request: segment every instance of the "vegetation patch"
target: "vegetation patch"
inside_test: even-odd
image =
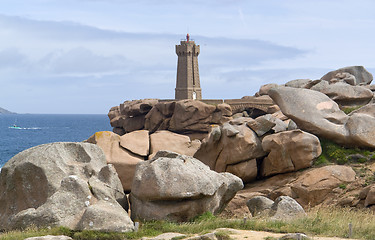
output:
[[[356,148],[349,148],[341,146],[331,141],[320,137],[320,141],[322,149],[322,153],[314,163],[315,166],[322,166],[330,164],[337,164],[342,165],[352,163],[364,163],[375,159],[375,152],[364,149]]]
[[[218,240],[230,240],[231,238],[228,231],[220,230],[218,231],[217,232],[216,230],[215,235]]]
[[[349,231],[349,223],[353,226],[352,238],[361,239],[375,239],[375,219],[373,213],[367,209],[356,210],[356,209],[333,207],[323,207],[311,209],[307,212],[307,216],[289,221],[275,221],[264,218],[254,218],[248,219],[245,224],[243,219],[226,219],[218,217],[208,219],[204,216],[197,221],[184,223],[174,223],[163,221],[144,222],[140,224],[139,232],[123,233],[109,233],[93,231],[74,231],[64,228],[40,229],[28,229],[24,231],[13,231],[0,234],[0,239],[19,240],[29,237],[48,235],[65,235],[77,240],[138,239],[145,237],[153,237],[168,232],[177,232],[188,235],[195,234],[202,235],[220,228],[230,228],[246,230],[265,231],[280,233],[291,233],[302,232],[311,237],[319,236],[338,237],[344,238],[348,237]],[[225,231],[218,231],[214,234],[222,239],[229,239],[229,233]]]
[[[348,114],[362,107],[364,105],[358,105],[360,106],[346,107],[341,107],[341,110],[346,114]]]

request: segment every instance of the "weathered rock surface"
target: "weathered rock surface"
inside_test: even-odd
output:
[[[268,91],[273,88],[276,87],[278,87],[278,84],[270,83],[272,84],[266,84],[261,86],[260,89],[256,95],[257,96],[259,96],[268,95]]]
[[[229,116],[224,115],[232,112],[226,109],[230,108],[228,104],[224,111],[221,110],[222,108],[211,105],[209,105],[199,101],[189,100],[182,100],[177,102],[176,103],[174,113],[170,121],[170,125],[168,129],[175,132],[184,132],[188,131],[207,132],[210,130],[210,124],[220,124],[229,120]]]
[[[251,160],[229,165],[228,164],[225,171],[233,174],[241,178],[244,183],[246,183],[254,181],[257,177],[258,173],[257,160],[255,159],[251,159]]]
[[[314,169],[304,174],[291,184],[291,189],[297,197],[294,197],[297,201],[305,206],[309,205],[313,206],[318,204],[324,201],[328,194],[332,192],[332,189],[336,188],[342,183],[349,183],[354,181],[356,174],[351,167],[345,166],[330,165],[318,169]]]
[[[159,130],[167,130],[178,133],[196,137],[200,139],[204,138],[208,132],[211,124],[221,124],[231,119],[232,113],[231,107],[227,104],[218,104],[217,106],[206,104],[200,101],[191,100],[169,101],[161,101],[154,99],[146,99],[142,100],[126,101],[118,107],[113,107],[108,114],[111,125],[117,133],[122,134],[143,129],[148,130],[152,133]]]
[[[298,217],[305,216],[306,214],[302,206],[296,201],[292,198],[288,196],[281,196],[277,197],[275,201],[263,196],[256,196],[249,199],[246,203],[249,210],[253,217],[260,215],[266,217],[271,217],[271,219],[280,220],[290,220]]]
[[[116,106],[111,108],[108,114],[110,121],[111,126],[116,130],[116,133],[124,133],[131,132],[137,130],[141,130],[144,128],[145,118],[146,114],[152,109],[152,107],[158,103],[158,100],[154,99],[144,99],[142,100],[126,101],[122,104],[120,106]]]
[[[171,102],[160,102],[155,105],[146,116],[145,125],[145,129],[147,129],[151,132],[154,132],[158,130],[164,130],[168,129],[171,117],[173,115],[176,103],[175,101]]]
[[[120,145],[124,148],[135,154],[145,157],[149,156],[150,146],[149,131],[145,130],[141,130],[137,131],[134,131],[126,134],[120,137]]]
[[[120,112],[122,115],[130,117],[134,117],[144,115],[148,113],[152,108],[152,107],[158,103],[158,99],[141,99],[143,100],[139,100],[127,101],[120,105]]]
[[[324,94],[308,89],[301,89],[286,87],[278,87],[269,91],[271,97],[280,107],[283,113],[294,121],[300,129],[331,140],[344,145],[375,148],[375,118],[369,115],[358,113],[354,113],[349,116],[339,109],[338,105],[332,100]],[[304,100],[309,99],[309,101]]]
[[[307,215],[306,214],[304,210],[300,204],[295,200],[292,198],[288,196],[281,196],[276,199],[271,208],[271,210],[269,213],[272,219],[281,220],[289,220],[303,216]]]
[[[124,189],[126,192],[130,192],[135,170],[137,163],[153,158],[158,151],[163,150],[171,151],[190,156],[193,156],[199,148],[202,143],[198,140],[191,140],[188,136],[179,134],[164,130],[158,131],[150,135],[148,130],[138,130],[126,134],[122,136],[116,134],[108,131],[98,132],[85,141],[96,144],[103,149],[108,163],[114,166],[119,176]]]
[[[309,89],[315,90],[325,94],[326,95],[339,104],[343,106],[349,106],[364,105],[368,103],[372,100],[373,96],[372,91],[362,86],[353,86],[343,82],[333,83],[335,84],[330,84],[326,81],[323,80]]]
[[[270,90],[270,96],[279,106],[283,113],[294,121],[300,129],[339,142],[345,142],[347,139],[348,133],[344,126],[348,118],[346,114],[339,109],[339,106],[326,95],[316,91],[305,89],[301,89],[286,87],[280,87]],[[305,100],[309,98],[309,102]]]
[[[262,196],[255,196],[247,201],[246,204],[249,210],[253,217],[263,214],[264,214],[265,211],[270,211],[274,203],[275,202],[266,197]]]
[[[120,145],[122,145],[132,149],[137,153],[139,149],[144,149],[149,147],[148,141],[146,146],[139,146],[138,144],[140,141],[146,143],[145,139],[141,140],[135,140],[136,145],[130,146],[133,142],[125,135],[121,137],[126,137],[121,140],[120,136],[114,133],[107,131],[102,132],[97,132],[87,140],[87,142],[95,144],[99,146],[104,152],[108,164],[112,164],[115,168],[118,174],[122,184],[123,188],[127,192],[131,190],[131,185],[133,180],[136,164],[144,160],[144,156],[137,155],[127,150]],[[133,137],[137,134],[136,138],[139,139],[139,132],[130,133]],[[142,135],[146,132],[142,132],[140,134]],[[134,150],[137,148],[138,150]]]
[[[363,200],[364,198],[365,202],[364,206],[367,207],[375,204],[375,185],[373,184],[369,186],[368,186],[361,190],[360,195],[359,193],[359,198]]]
[[[293,130],[265,136],[262,141],[263,150],[270,153],[266,156],[262,162],[261,175],[266,176],[274,175],[280,173],[295,171],[312,166],[313,160],[320,156],[322,151],[319,139],[314,135],[298,130]]]
[[[312,82],[312,80],[308,79],[295,79],[297,80],[293,80],[286,83],[285,84],[286,87],[303,88],[307,88]]]
[[[107,165],[104,153],[97,145],[86,143],[52,143],[31,148],[20,153],[15,156],[5,164],[0,173],[0,226],[5,230],[26,228],[30,226],[44,227],[49,226],[63,226],[77,230],[89,230],[116,231],[120,232],[133,230],[133,224],[127,213],[117,201],[123,201],[125,196],[119,179],[115,170],[111,165]],[[108,221],[112,224],[102,224]]]
[[[152,160],[146,161],[138,164],[137,167],[130,196],[131,204],[131,211],[132,219],[144,219],[146,220],[159,219],[175,221],[185,221],[205,212],[209,211],[215,214],[219,213],[234,196],[238,190],[244,188],[241,179],[229,173],[218,173],[211,171],[208,167],[198,160],[188,156],[166,151],[159,151]]]
[[[366,85],[370,84],[373,79],[373,78],[372,74],[367,71],[363,66],[349,66],[351,67],[346,67],[338,69],[334,71],[332,71],[324,75],[321,79],[324,80],[331,82],[343,81],[348,83],[352,85],[362,85],[362,84]],[[355,80],[352,79],[354,78]]]
[[[161,130],[163,131],[158,131],[150,135],[151,147],[150,152],[149,159],[151,159],[155,156],[158,151],[162,150],[166,150],[189,156],[193,156],[199,148],[201,144],[200,140],[195,140],[191,141],[189,137],[184,135],[178,134],[169,131]]]
[[[260,137],[269,132],[276,124],[276,120],[271,114],[267,114],[256,118],[255,120],[251,120],[247,122],[247,126],[249,127]]]
[[[375,103],[372,103],[368,104],[353,111],[349,114],[348,115],[350,116],[354,114],[364,114],[368,115],[372,117],[375,117]]]
[[[332,165],[318,168],[276,175],[268,178],[247,184],[244,189],[240,190],[228,205],[222,214],[228,217],[243,217],[244,214],[250,214],[249,210],[246,204],[248,200],[256,196],[263,196],[268,198],[274,200],[280,196],[289,196],[296,200],[303,208],[308,208],[323,204],[338,205],[347,202],[345,206],[355,206],[359,201],[358,197],[361,188],[361,184],[358,185],[355,178],[356,174],[351,167],[338,165]],[[347,186],[347,190],[351,189],[353,194],[346,195],[344,190],[341,189],[340,186]],[[365,199],[367,195],[366,192],[361,199]],[[355,205],[349,205],[353,203]]]
[[[262,148],[261,142],[256,133],[249,128],[246,123],[253,120],[249,118],[240,118],[226,123],[219,127],[219,126],[213,128],[208,137],[203,140],[201,147],[196,153],[194,157],[200,160],[214,170],[218,172],[231,171],[238,174],[239,171],[232,165],[242,164],[242,167],[251,167],[250,169],[240,169],[242,173],[238,175],[246,182],[256,179],[256,170],[252,168],[257,165],[253,162],[258,158],[266,155]],[[249,161],[252,163],[243,163]]]

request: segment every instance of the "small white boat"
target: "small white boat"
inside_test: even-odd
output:
[[[15,124],[14,125],[9,127],[9,128],[16,129],[23,129]]]

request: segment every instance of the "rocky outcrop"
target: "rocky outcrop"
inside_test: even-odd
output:
[[[112,127],[114,127],[114,132],[118,133],[121,135],[125,133],[143,129],[148,130],[152,133],[158,130],[168,130],[177,133],[191,135],[201,139],[205,137],[209,130],[211,124],[221,124],[231,119],[232,113],[231,107],[227,104],[210,105],[199,101],[191,100],[169,101],[163,101],[146,99],[144,100],[126,101],[118,107],[113,107],[108,114]]]
[[[359,197],[360,199],[365,201],[364,204],[365,208],[366,207],[370,206],[375,205],[375,184],[372,184],[368,186],[364,188],[363,188],[359,194]]]
[[[316,135],[322,137],[329,139],[343,145],[366,147],[375,148],[375,117],[361,113],[354,113],[349,116],[339,109],[338,105],[332,100],[324,94],[313,90],[292,88],[288,87],[273,88],[269,92],[270,96],[279,106],[283,113],[294,121],[300,129]],[[304,100],[309,99],[309,101]]]
[[[255,94],[256,97],[261,96],[268,95],[268,91],[271,89],[275,87],[278,87],[278,84],[272,83],[270,84],[266,84],[261,86],[259,91]]]
[[[274,202],[269,213],[271,217],[271,219],[280,220],[289,220],[294,219],[300,217],[306,216],[306,214],[304,210],[300,204],[295,200],[292,198],[288,196],[279,196]]]
[[[344,125],[348,118],[346,114],[340,110],[339,106],[327,96],[319,92],[306,89],[301,89],[286,87],[279,87],[270,90],[270,96],[278,105],[284,114],[293,120],[300,129],[330,139],[338,141],[345,142],[348,134],[344,126]],[[304,100],[309,99],[309,102]]]
[[[120,232],[133,230],[133,224],[125,210],[119,203],[124,201],[125,196],[119,179],[115,170],[111,165],[107,165],[103,151],[97,145],[86,143],[52,143],[31,148],[20,153],[15,156],[5,164],[1,171],[0,176],[0,225],[3,230],[22,229],[32,226],[40,227],[55,226],[64,226],[74,230],[89,230],[112,231]]]
[[[145,130],[137,130],[139,131],[134,131],[126,134],[120,137],[120,146],[131,152],[135,154],[143,157],[147,157],[150,153],[150,142],[149,131]]]
[[[149,144],[148,140],[149,138],[147,132],[147,143],[144,139],[140,141],[139,138],[143,138],[143,136],[139,137],[137,132],[129,133],[138,140],[134,140],[134,146],[132,140],[129,140],[127,134],[121,137],[114,133],[107,131],[102,132],[97,132],[87,140],[87,142],[95,144],[99,146],[103,151],[105,155],[107,163],[113,165],[117,172],[122,184],[124,190],[128,193],[131,189],[131,185],[133,180],[136,164],[144,160],[145,158],[144,156],[136,154],[128,150],[130,148],[135,152],[139,152],[139,151],[143,153],[146,150],[141,148],[148,148]],[[139,146],[139,142],[144,142],[147,144],[144,146]],[[145,135],[142,132],[141,135]],[[146,156],[148,156],[148,151]],[[127,147],[128,149],[124,148]]]
[[[214,170],[218,172],[229,172],[234,174],[242,179],[246,183],[252,182],[258,177],[265,177],[281,173],[296,171],[305,168],[310,167],[315,159],[321,154],[321,148],[319,140],[316,136],[300,130],[296,130],[286,131],[286,127],[280,132],[276,134],[274,128],[277,121],[272,115],[268,114],[254,119],[241,117],[230,121],[221,126],[214,127],[207,138],[203,140],[201,147],[194,156]]]
[[[286,85],[283,85],[287,87],[302,88],[310,88],[308,87],[312,82],[312,80],[308,79],[295,79],[297,80],[292,80],[284,84]]]
[[[316,136],[300,130],[296,130],[286,131],[286,126],[281,132],[275,133],[276,118],[269,114],[254,119],[241,117],[230,121],[221,126],[214,127],[208,136],[202,142],[201,148],[193,155],[214,170],[218,172],[229,172],[234,174],[242,179],[246,183],[252,182],[258,177],[265,177],[281,173],[296,171],[305,168],[310,167],[315,159],[321,154],[321,149],[319,140]]]
[[[185,221],[205,212],[209,211],[215,214],[219,213],[234,196],[238,190],[243,189],[243,183],[239,178],[229,173],[217,173],[211,170],[201,162],[191,157],[171,152],[161,151],[156,154],[154,159],[140,163],[137,166],[130,196],[132,219],[157,220]]]
[[[331,84],[327,81],[322,80],[309,89],[323,93],[329,97],[341,106],[351,106],[364,105],[368,103],[372,100],[373,96],[372,91],[365,87],[361,86],[352,86],[347,83],[343,82],[339,82]]]
[[[311,171],[305,173],[301,176],[294,182],[290,186],[292,191],[296,197],[295,198],[297,201],[305,206],[309,205],[314,206],[324,201],[334,188],[338,187],[341,184],[346,184],[354,181],[356,174],[352,168],[347,166],[340,166],[330,165],[318,169],[314,169]]]
[[[270,199],[263,196],[257,196],[250,199],[246,203],[253,217],[260,215],[264,217],[269,217],[275,220],[289,220],[297,218],[306,215],[305,211],[299,203],[292,198],[288,196],[279,196],[274,202]]]
[[[119,106],[114,107],[109,110],[108,117],[110,118],[110,122],[111,126],[115,128],[117,132],[123,132],[121,133],[131,132],[136,130],[140,130],[144,128],[145,118],[146,114],[152,109],[152,107],[158,103],[158,100],[154,99],[146,99],[142,100],[126,101]]]
[[[272,114],[269,114],[261,116],[253,120],[252,119],[250,120],[246,123],[248,127],[249,127],[260,137],[271,131],[276,125],[276,118],[271,115]]]
[[[256,159],[264,156],[267,154],[262,150],[261,142],[256,133],[247,126],[247,121],[254,121],[250,118],[240,118],[213,128],[207,138],[205,138],[202,142],[201,148],[197,151],[194,157],[200,160],[207,165],[213,170],[220,172],[228,171],[240,177],[245,182],[249,182],[253,180],[257,177]]]
[[[178,134],[168,131],[158,131],[152,134],[151,134],[146,130],[138,130],[120,136],[112,132],[106,131],[96,133],[87,140],[86,141],[90,143],[97,144],[104,151],[106,158],[108,164],[112,164],[115,168],[121,181],[123,188],[126,192],[130,192],[136,167],[138,163],[151,158],[160,150],[166,150],[175,152],[186,155],[193,156],[201,144],[199,140],[195,140],[191,141],[189,137],[184,135]]]
[[[343,68],[330,72],[323,76],[320,80],[298,79],[290,81],[283,85],[272,84],[268,84],[261,86],[259,91],[255,96],[264,95],[269,95],[269,91],[274,88],[281,87],[287,87],[309,89],[323,93],[329,97],[341,106],[353,106],[364,105],[370,102],[373,98],[373,93],[375,88],[369,85],[374,77],[362,66],[353,66],[349,67]]]
[[[292,131],[286,131],[279,133],[269,135],[263,138],[262,143],[263,150],[270,153],[262,160],[261,174],[263,176],[267,176],[299,170],[312,166],[313,162],[322,152],[319,139],[314,135],[298,130],[294,130]]]
[[[324,75],[321,79],[332,83],[333,82],[345,82],[352,85],[366,85],[370,84],[373,79],[373,78],[372,74],[367,71],[363,66],[349,66],[351,67],[346,67],[338,69],[334,71],[332,71]]]
[[[253,217],[260,215],[265,215],[264,213],[267,212],[266,214],[267,216],[268,214],[268,213],[271,209],[274,203],[275,202],[266,197],[262,196],[256,196],[254,197],[253,197],[246,202],[246,204],[250,212]]]
[[[158,131],[150,135],[151,149],[148,159],[152,159],[158,151],[162,150],[166,150],[189,156],[193,156],[199,148],[202,143],[198,140],[192,140],[187,136],[179,134],[164,130]]]
[[[223,214],[228,217],[243,217],[244,213],[250,213],[246,202],[256,196],[263,196],[273,200],[277,199],[280,196],[288,196],[294,199],[304,208],[308,208],[323,204],[327,204],[336,205],[345,203],[345,206],[354,206],[359,203],[358,196],[362,185],[356,183],[356,174],[352,168],[348,166],[334,165],[288,173],[280,174],[255,182],[247,184],[244,189],[240,190],[229,204]],[[346,195],[343,186],[354,191],[353,194]],[[363,200],[367,195],[363,194]]]
[[[189,100],[184,100],[176,102],[174,113],[170,121],[169,130],[176,132],[187,132],[191,131],[200,132],[208,132],[210,129],[210,125],[215,124],[221,124],[229,120],[232,113],[229,105],[225,104],[220,104],[217,106],[209,105],[199,101]]]

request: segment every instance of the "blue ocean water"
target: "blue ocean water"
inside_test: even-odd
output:
[[[112,131],[107,115],[90,115],[40,114],[0,114],[0,168],[11,158],[18,153],[31,147],[46,143],[57,142],[79,142],[85,140],[98,131]],[[15,124],[21,128],[19,129],[8,128],[14,124]]]

